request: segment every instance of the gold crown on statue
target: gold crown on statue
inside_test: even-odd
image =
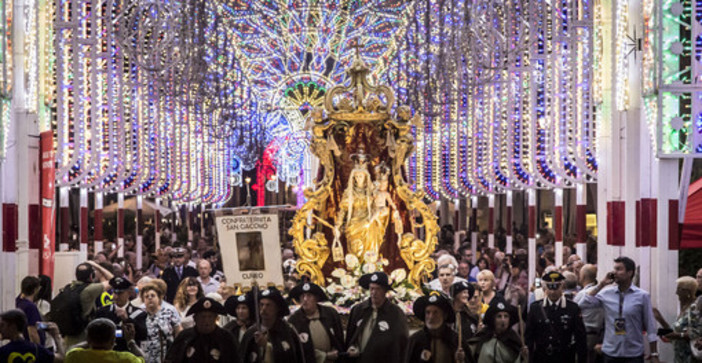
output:
[[[372,85],[367,78],[371,73],[369,67],[361,56],[360,51],[364,46],[357,42],[351,46],[357,50],[351,65],[346,71],[348,77],[351,81],[348,86],[338,85],[330,89],[325,95],[324,107],[329,114],[330,118],[366,122],[384,120],[388,118],[388,114],[395,102],[395,94],[388,85]]]
[[[368,156],[365,152],[365,146],[362,142],[356,151],[357,152],[351,155],[351,159],[355,161],[355,164],[354,169],[360,169],[358,168],[366,169],[366,165],[368,162],[369,157]]]
[[[390,168],[385,165],[384,163],[381,163],[375,167],[376,176],[377,180],[389,180]]]

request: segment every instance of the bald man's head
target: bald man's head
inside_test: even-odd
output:
[[[583,287],[587,285],[596,281],[597,269],[596,265],[590,264],[585,264],[580,270],[580,283]]]

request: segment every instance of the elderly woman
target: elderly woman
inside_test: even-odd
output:
[[[144,286],[140,292],[141,299],[143,300],[146,312],[147,340],[143,343],[142,350],[144,351],[146,363],[160,363],[173,342],[175,337],[182,329],[180,323],[180,317],[176,311],[172,309],[167,309],[162,306],[162,301],[165,293],[155,283],[149,283]]]
[[[667,334],[662,337],[673,343],[675,354],[675,363],[681,363],[702,362],[693,357],[690,346],[690,341],[694,341],[700,337],[702,332],[702,325],[700,322],[699,311],[695,304],[695,295],[698,285],[695,278],[689,276],[685,276],[678,279],[676,293],[678,297],[680,305],[680,312],[675,322],[671,325],[666,322],[658,310],[654,308],[654,314],[656,319],[664,328],[673,330],[673,332]]]
[[[493,298],[497,295],[494,274],[490,270],[486,269],[479,272],[477,276],[478,284],[482,293],[482,300],[483,304],[491,305],[490,304]]]

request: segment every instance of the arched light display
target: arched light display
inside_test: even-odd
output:
[[[418,157],[410,159],[408,171],[428,196],[451,198],[479,193],[498,193],[505,190],[539,187],[561,187],[592,180],[596,176],[595,145],[596,100],[592,97],[597,90],[592,86],[593,66],[596,59],[593,20],[594,10],[589,0],[564,0],[553,2],[538,0],[513,0],[504,2],[451,0],[447,1],[424,0],[415,3],[415,13],[399,46],[400,52],[384,75],[398,91],[400,98],[409,98],[408,104],[419,105],[415,111],[424,118],[424,128],[416,130]]]
[[[2,0],[0,3],[0,96],[0,160],[5,159],[7,147],[8,129],[10,124],[11,112],[13,68],[12,64],[13,60],[12,55],[12,22],[13,0]]]
[[[409,160],[407,173],[430,198],[454,198],[480,193],[497,193],[512,189],[566,186],[594,179],[598,167],[594,159],[596,108],[600,96],[592,81],[597,63],[597,44],[593,39],[593,16],[597,14],[589,0],[542,0],[476,1],[454,0],[279,1],[129,0],[104,3],[96,0],[56,0],[57,183],[61,186],[78,186],[97,191],[130,193],[171,198],[179,202],[222,203],[231,196],[231,185],[240,183],[242,170],[251,170],[265,153],[279,180],[295,185],[305,178],[303,165],[309,153],[305,114],[319,105],[330,85],[344,83],[355,47],[374,72],[371,76],[393,85],[402,104],[414,104],[425,125],[415,130],[418,154]]]
[[[702,1],[685,1],[679,2],[667,0],[662,2],[644,1],[644,11],[645,39],[643,52],[644,80],[644,88],[651,96],[643,105],[656,116],[647,118],[649,125],[656,136],[655,143],[659,157],[678,157],[702,154],[702,89],[698,86],[702,76],[702,12]],[[660,59],[659,63],[654,63],[653,59]],[[660,11],[656,11],[655,6],[660,6]]]

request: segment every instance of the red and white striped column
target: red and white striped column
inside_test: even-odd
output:
[[[69,203],[69,187],[59,187],[60,213],[60,236],[59,251],[68,251],[69,247],[70,220]]]
[[[155,238],[154,242],[155,248],[156,251],[160,249],[160,240],[161,234],[160,229],[161,219],[160,212],[161,198],[156,198],[155,201],[156,209],[154,213],[154,234]]]
[[[564,261],[563,260],[563,198],[564,190],[561,188],[557,188],[553,190],[554,196],[554,226],[555,248],[555,266],[562,266]]]
[[[104,247],[103,244],[103,192],[95,192],[94,195],[94,217],[93,221],[94,225],[94,252],[96,253],[102,251]]]
[[[79,230],[79,248],[81,252],[87,255],[88,251],[88,230],[89,226],[88,213],[88,190],[84,188],[80,188],[79,191],[80,213]]]
[[[124,194],[120,192],[118,195],[118,201],[117,224],[117,239],[118,253],[118,257],[123,257],[125,251],[124,240],[125,234],[124,227],[125,223],[124,208]]]
[[[494,225],[495,211],[494,213],[495,205],[495,195],[491,193],[488,197],[489,209],[488,232],[488,248],[494,248],[495,246]]]
[[[537,218],[536,203],[536,189],[529,189],[526,191],[528,206],[528,256],[529,260],[528,267],[528,272],[529,284],[534,283],[536,276],[536,264],[538,260],[536,253],[536,222]]]
[[[140,270],[142,268],[143,235],[142,237],[143,221],[143,198],[140,194],[136,198],[137,211],[136,212],[136,229],[135,233],[136,255],[136,268]]]
[[[471,264],[475,265],[477,261],[477,254],[478,232],[477,214],[478,200],[478,196],[473,195],[471,198],[471,220],[470,224],[471,236],[472,261]]]
[[[506,240],[506,245],[505,252],[507,255],[511,255],[513,250],[513,240],[512,221],[513,213],[512,215],[513,205],[513,193],[510,189],[506,193],[506,216],[505,220]]]
[[[587,184],[576,184],[575,194],[576,192],[576,233],[577,237],[576,246],[576,252],[583,262],[587,264],[587,243],[586,214],[587,192]]]
[[[187,207],[186,211],[187,233],[188,239],[187,244],[190,248],[194,248],[193,243],[193,208],[192,204],[188,204]]]

